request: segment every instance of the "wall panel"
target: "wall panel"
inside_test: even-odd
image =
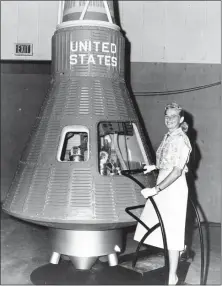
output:
[[[1,58],[6,59],[11,59],[13,58],[14,50],[14,45],[17,41],[18,33],[18,15],[19,5],[18,1],[1,1]]]
[[[56,28],[57,22],[58,6],[59,2],[55,0],[56,4],[52,5],[52,1],[38,1],[38,7],[39,11],[38,16],[38,54],[37,56],[39,60],[51,60],[51,38]]]
[[[33,50],[34,54],[38,54],[38,2],[36,1],[21,1],[18,5],[18,16],[17,37],[17,42],[20,43],[32,43],[33,45]],[[29,58],[28,56],[27,59]]]
[[[221,1],[118,1],[120,19],[122,27],[125,32],[128,39],[131,43],[131,62],[156,62],[209,63],[220,63],[221,59]],[[27,41],[32,40],[34,45],[34,54],[32,59],[37,60],[51,60],[51,38],[55,30],[57,22],[58,6],[59,1],[2,1],[2,33],[1,37],[2,55],[2,59],[18,59],[13,55],[13,51],[15,39],[21,39]],[[23,59],[30,59],[28,56]]]
[[[143,46],[142,52],[142,57],[141,61],[146,62],[150,60],[152,54],[153,62],[157,62],[161,60],[163,61],[165,57],[165,36],[166,28],[165,30],[166,4],[164,3],[151,1],[151,3],[143,1],[143,11],[142,15],[143,21],[143,29],[138,35],[139,38],[138,41],[142,42]],[[155,27],[154,29],[153,23],[155,23]],[[161,37],[162,41],[158,41]]]
[[[143,32],[143,19],[142,15],[143,11],[143,1],[137,1],[136,6],[134,1],[122,1],[122,6],[121,4],[122,9],[121,14],[122,18],[120,19],[122,28],[126,34],[127,39],[130,41],[131,45],[131,61],[140,61],[142,57],[143,49],[143,43],[141,39],[141,36]]]

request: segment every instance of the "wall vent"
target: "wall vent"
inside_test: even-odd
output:
[[[27,43],[15,43],[15,55],[18,56],[32,56],[33,54],[33,44]]]

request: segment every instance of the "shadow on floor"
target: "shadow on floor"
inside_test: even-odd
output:
[[[32,274],[32,280],[42,266],[45,269],[51,255],[51,246],[47,228],[27,223],[9,216],[2,212],[1,219],[1,284],[23,284],[31,285],[30,275]],[[155,275],[150,272],[143,275],[134,271],[119,266],[113,267],[108,267],[108,263],[97,260],[96,266],[87,272],[77,271],[76,272],[70,261],[63,261],[57,266],[60,271],[56,271],[54,275],[58,280],[65,276],[72,280],[72,283],[67,280],[66,284],[74,284],[77,280],[76,284],[80,284],[80,278],[83,284],[144,284],[153,284],[160,283],[160,281],[155,282]],[[221,281],[220,275],[221,269],[221,230],[220,225],[209,225],[210,252],[209,261],[209,267],[207,285],[219,285]],[[185,281],[189,284],[199,284],[200,274],[200,247],[198,231],[194,230],[192,249],[194,250],[195,254],[194,260],[190,263]],[[127,248],[125,253],[130,254],[134,253],[136,248],[137,244],[133,239],[133,235],[127,235]],[[48,271],[54,271],[53,265],[49,265]],[[120,262],[128,258],[125,255],[120,258]],[[105,274],[101,276],[102,270]],[[36,277],[37,281],[41,278]],[[163,271],[161,269],[157,271]],[[154,276],[151,277],[146,275]],[[205,240],[206,242],[206,233]]]
[[[137,272],[130,270],[120,266],[111,267],[106,263],[98,262],[94,268],[90,270],[75,270],[71,262],[67,261],[63,261],[58,265],[47,264],[33,271],[31,275],[31,280],[34,285],[164,285],[167,277],[166,273],[164,268],[160,268],[146,273],[142,275]],[[185,262],[181,262],[179,266],[179,273],[180,277],[185,278],[189,267],[189,263]]]

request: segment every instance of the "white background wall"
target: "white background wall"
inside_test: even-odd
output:
[[[131,43],[131,62],[174,62],[197,63],[221,63],[221,1],[119,1],[120,18],[123,30],[126,30],[126,35]],[[54,33],[57,22],[58,1],[1,1],[1,59],[51,60],[51,37]],[[14,43],[18,42],[33,43],[34,49],[34,53],[32,57],[20,57],[14,55]]]
[[[59,1],[32,1],[1,1],[1,59],[16,59],[39,60],[51,60],[51,38],[55,30],[57,23],[58,7]],[[14,56],[14,43],[33,43],[33,56]]]

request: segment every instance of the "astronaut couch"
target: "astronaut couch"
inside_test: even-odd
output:
[[[51,263],[58,263],[61,254],[69,256],[74,265],[78,269],[90,269],[93,264],[99,256],[108,255],[109,266],[116,265],[118,261],[116,252],[123,250],[123,239],[122,232],[123,228],[135,224],[135,220],[125,213],[125,207],[144,203],[144,199],[141,195],[139,186],[129,179],[121,175],[121,170],[142,168],[142,164],[150,164],[149,150],[132,100],[126,87],[124,76],[124,66],[125,40],[119,27],[115,23],[113,1],[63,1],[61,20],[52,38],[52,73],[53,79],[50,92],[46,97],[21,158],[14,178],[3,205],[3,210],[14,217],[37,224],[47,226],[51,232],[52,250]],[[153,179],[142,174],[134,176],[143,184],[149,186]]]

